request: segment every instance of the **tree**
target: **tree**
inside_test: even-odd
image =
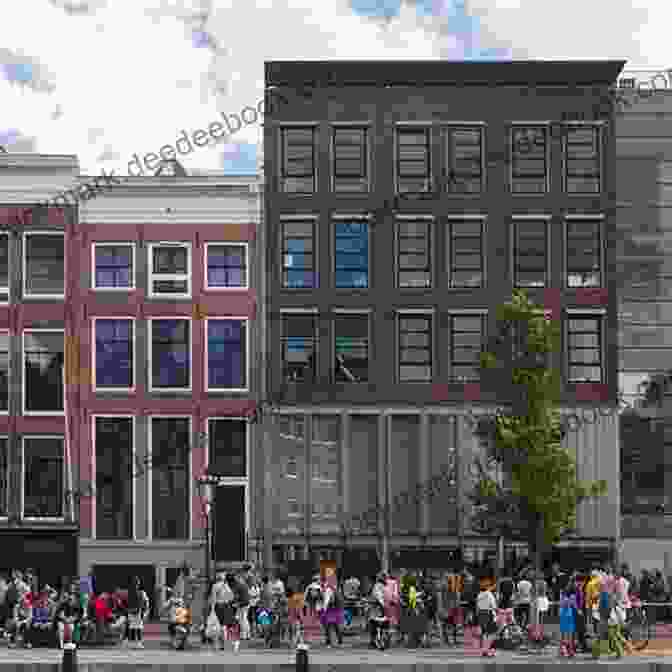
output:
[[[534,556],[535,567],[541,571],[543,551],[576,526],[576,506],[582,500],[606,494],[607,482],[580,482],[577,478],[576,464],[573,455],[561,445],[565,432],[557,406],[560,396],[560,375],[556,368],[547,366],[549,354],[560,349],[560,331],[558,322],[529,300],[524,291],[514,290],[511,301],[498,308],[499,331],[492,348],[495,352],[487,351],[481,354],[481,369],[500,371],[501,379],[511,390],[513,403],[509,411],[498,411],[495,416],[482,421],[478,429],[489,440],[487,458],[477,463],[476,486],[471,498],[475,505],[477,521],[490,521],[490,529],[506,536],[518,532],[526,538]],[[493,477],[493,467],[498,467],[503,478]]]

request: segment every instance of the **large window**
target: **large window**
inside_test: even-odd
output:
[[[432,332],[433,315],[429,314],[399,312],[398,317],[398,376],[399,382],[430,382],[432,377],[432,357],[433,353]]]
[[[396,264],[398,288],[430,288],[432,284],[432,273],[431,220],[400,220],[396,221],[397,233],[397,255]]]
[[[397,127],[396,132],[396,159],[397,193],[407,193],[430,192],[432,188],[430,138],[430,128],[424,127]]]
[[[590,194],[599,193],[601,189],[601,126],[584,124],[576,125],[565,125],[564,148],[564,184],[566,193],[581,194]]]
[[[64,514],[64,442],[62,437],[39,436],[41,437],[23,437],[23,517],[30,518],[62,518]]]
[[[24,378],[23,382],[24,400],[24,413],[62,414],[64,410],[63,402],[64,398],[64,332],[60,330],[25,330],[23,336],[23,342]]]
[[[206,243],[206,289],[248,289],[248,243]]]
[[[132,539],[134,535],[133,530],[135,477],[133,473],[134,449],[133,417],[105,417],[95,416],[94,421],[94,433],[96,482],[96,539]]]
[[[0,303],[8,303],[10,294],[9,289],[10,283],[9,279],[10,275],[9,262],[9,235],[6,233],[0,233]]]
[[[360,193],[368,191],[368,129],[361,127],[337,127],[333,129],[333,191],[337,193]]]
[[[301,220],[282,221],[282,288],[297,289],[308,289],[317,287],[317,277],[315,263],[315,219],[305,219]]]
[[[0,332],[0,414],[8,413],[10,364],[10,337],[9,332]]]
[[[480,126],[457,126],[447,128],[444,135],[446,162],[447,193],[464,195],[481,193],[485,189],[484,170],[484,159],[483,146],[484,128]]]
[[[65,275],[64,232],[32,232],[24,234],[24,296],[34,298],[64,298],[65,292]]]
[[[248,362],[247,340],[248,321],[240,319],[207,319],[206,323],[207,327],[207,391],[246,391],[248,384],[247,366]]]
[[[162,297],[166,296],[172,298],[191,297],[191,245],[187,243],[174,243],[154,243],[149,245],[149,297]]]
[[[191,386],[191,344],[190,323],[189,319],[150,319],[150,367],[151,371],[150,390],[189,390]]]
[[[210,418],[208,422],[209,449],[208,468],[210,472],[219,476],[230,478],[247,478],[247,421],[239,419],[219,418]]]
[[[568,288],[589,287],[602,287],[602,221],[597,218],[583,219],[567,218],[566,223],[566,253],[565,257],[566,271],[566,283]]]
[[[369,382],[369,313],[344,313],[334,316],[334,380],[338,383],[346,383]]]
[[[476,315],[463,315],[455,314],[450,316],[450,379],[455,382],[479,381],[480,377],[480,356],[484,346],[485,322],[486,315],[482,314]]]
[[[369,270],[369,226],[367,221],[350,221],[334,221],[335,241],[335,285],[337,289],[363,289],[368,288]]]
[[[131,390],[134,386],[134,357],[135,321],[131,318],[93,318],[95,349],[95,387],[99,389],[122,390]]]
[[[311,126],[281,128],[281,163],[280,192],[299,194],[312,194],[316,189],[316,173],[315,128]]]
[[[602,320],[602,316],[593,314],[581,314],[571,313],[568,317],[567,323],[568,377],[569,382],[588,382],[603,383]]]
[[[510,149],[511,161],[510,186],[512,194],[538,194],[545,193],[549,190],[548,126],[515,126],[511,129],[510,138]]]
[[[311,460],[311,528],[317,533],[329,533],[336,534],[340,532],[341,497],[340,486],[340,417],[336,415],[314,415],[312,421],[312,442],[310,454]]]
[[[513,265],[514,269],[514,286],[519,287],[545,287],[548,279],[548,221],[544,219],[522,219],[513,221],[514,235]]]
[[[135,269],[134,265],[135,253],[135,244],[130,243],[94,243],[92,248],[93,258],[93,288],[97,290],[129,290],[135,288]]]
[[[8,439],[5,435],[5,437],[0,437],[0,518],[7,517],[8,513],[9,470]]]
[[[448,248],[448,280],[450,288],[479,288],[484,286],[485,264],[485,219],[479,218],[475,219],[460,220],[450,219],[448,225],[449,229],[447,238]]]
[[[317,315],[310,313],[282,313],[282,356],[283,378],[286,382],[297,382],[306,383],[315,382],[316,378],[317,334]]]
[[[152,526],[152,535],[154,539],[177,539],[184,540],[189,538],[190,507],[190,473],[189,460],[191,440],[190,419],[186,417],[177,418],[171,417],[151,417],[151,460]]]

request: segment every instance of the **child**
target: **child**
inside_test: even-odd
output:
[[[560,593],[560,629],[561,633],[560,652],[560,656],[568,656],[573,657],[576,653],[574,638],[576,631],[576,622],[577,604],[576,587],[573,581],[566,581]]]
[[[480,630],[480,645],[483,656],[495,656],[495,651],[489,638],[486,646],[486,636],[492,634],[495,629],[495,614],[497,607],[496,599],[489,585],[483,584],[476,600],[478,625]]]

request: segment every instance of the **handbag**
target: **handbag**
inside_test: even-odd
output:
[[[219,621],[213,609],[211,609],[207,619],[206,625],[205,634],[208,639],[215,639],[219,636],[221,628]]]

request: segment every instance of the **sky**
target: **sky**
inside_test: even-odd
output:
[[[628,0],[412,0],[39,0],[4,0],[0,32],[0,143],[9,151],[77,155],[82,175],[99,175],[103,170],[126,176],[133,155],[155,152],[168,143],[173,145],[184,129],[189,134],[247,106],[256,107],[263,98],[264,60],[431,59],[470,60],[618,58],[639,66],[668,66],[668,37],[659,34],[668,29],[672,6],[667,0],[649,0],[647,5]],[[261,124],[252,122],[225,141],[195,150],[181,159],[188,172],[203,170],[237,174],[253,174],[261,158]]]

